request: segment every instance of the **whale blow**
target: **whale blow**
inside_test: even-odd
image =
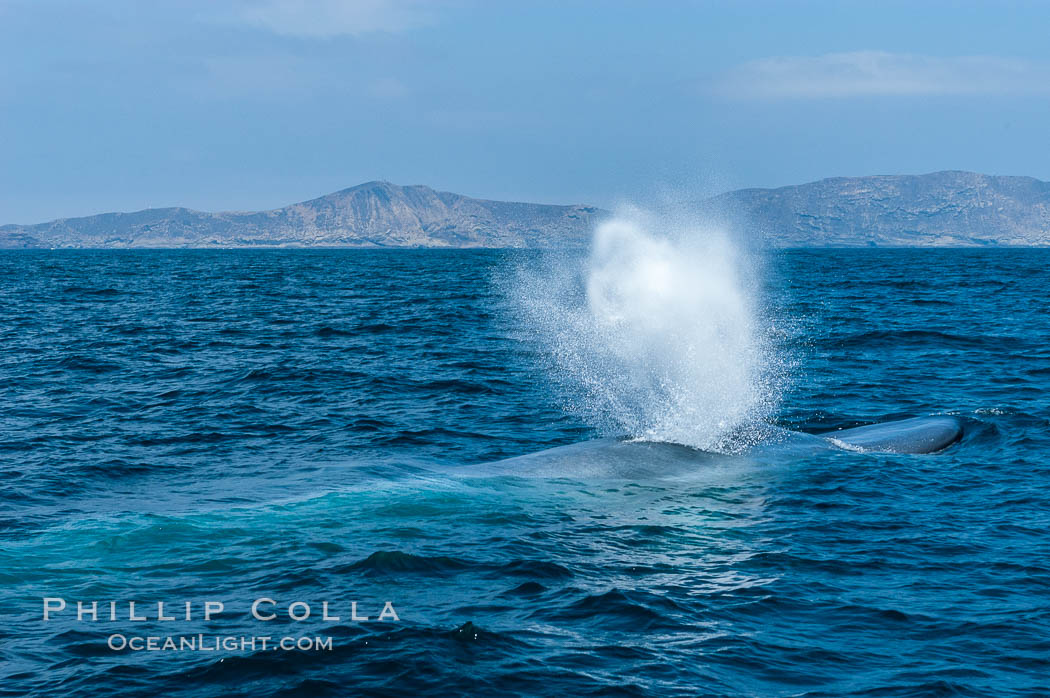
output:
[[[767,418],[777,405],[779,374],[772,356],[760,304],[754,263],[725,230],[682,217],[660,216],[630,208],[598,226],[584,264],[547,265],[524,274],[516,299],[525,312],[524,324],[540,341],[555,377],[567,385],[568,408],[600,432],[718,451],[733,451],[749,440],[746,427]]]

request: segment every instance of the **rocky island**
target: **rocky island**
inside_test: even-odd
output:
[[[477,199],[420,186],[400,186],[385,182],[370,182],[311,200],[267,211],[209,213],[183,208],[166,208],[61,219],[35,225],[0,225],[0,248],[200,248],[239,247],[548,248],[585,246],[595,223],[609,212],[587,205],[562,206]],[[946,246],[1050,246],[1050,183],[1027,177],[993,176],[951,170],[931,174],[833,178],[796,186],[732,191],[687,207],[724,220],[737,229],[775,247]]]

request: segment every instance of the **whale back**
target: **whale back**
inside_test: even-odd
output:
[[[702,451],[678,444],[605,438],[562,446],[494,462],[458,469],[461,473],[485,475],[503,474],[530,477],[589,479],[601,478],[646,479],[671,476],[684,472],[691,472],[702,466],[726,457],[719,454]]]
[[[932,416],[900,420],[836,431],[819,435],[837,446],[869,452],[881,452],[911,454],[924,454],[939,451],[953,444],[961,439],[963,432],[961,421],[957,417],[947,416]]]
[[[778,462],[793,461],[818,454],[839,451],[878,453],[925,454],[940,450],[958,441],[962,435],[962,423],[955,417],[937,416],[901,420],[841,430],[824,434],[811,434],[766,426],[764,440],[740,453],[731,455],[709,452],[671,443],[605,438],[563,446],[489,463],[458,468],[460,474],[471,476],[507,475],[527,477],[590,479],[598,478],[629,479],[667,478],[693,474],[706,467],[744,462]]]

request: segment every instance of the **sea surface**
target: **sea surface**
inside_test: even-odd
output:
[[[273,250],[185,251],[6,251],[0,261],[0,696],[287,696],[402,695],[1037,696],[1050,694],[1050,258],[1047,250],[865,250],[780,251],[764,257],[758,298],[778,372],[767,422],[815,433],[918,415],[956,414],[966,426],[963,441],[930,456],[830,451],[804,458],[731,458],[731,465],[671,478],[464,476],[475,465],[607,435],[617,415],[598,420],[550,359],[549,338],[531,328],[515,297],[523,269],[548,266],[540,253],[500,251]],[[109,649],[114,638],[219,637],[331,638],[330,649]],[[254,620],[249,606],[259,598],[275,615],[274,621]],[[68,607],[43,621],[43,599],[63,599]],[[98,620],[77,617],[76,602],[97,602]],[[289,604],[309,604],[310,618],[290,620]],[[726,361],[718,347],[689,361]],[[208,601],[224,603],[223,611],[204,621]]]

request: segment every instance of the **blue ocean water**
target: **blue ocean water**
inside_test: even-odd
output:
[[[832,451],[802,459],[746,460],[684,478],[604,481],[579,478],[460,477],[457,469],[600,436],[602,428],[573,409],[572,383],[552,378],[544,338],[529,331],[508,290],[520,268],[546,263],[538,253],[493,251],[24,251],[0,253],[0,375],[5,407],[0,421],[0,695],[531,695],[1032,696],[1050,693],[1050,250],[799,250],[771,253],[764,265],[762,303],[779,328],[772,349],[787,368],[771,422],[810,433],[926,414],[955,414],[965,422],[964,439],[941,453],[919,456]],[[111,650],[113,637],[331,637],[331,649]],[[272,599],[276,620],[256,621],[248,609],[257,598]],[[98,621],[76,617],[75,602],[98,602]],[[43,621],[43,598],[64,599],[68,607]],[[310,604],[311,617],[295,622],[286,612],[295,601]],[[203,620],[206,601],[222,601],[222,614]],[[377,618],[389,600],[399,620]],[[158,600],[177,620],[157,621]],[[129,600],[148,620],[129,620]],[[321,618],[323,601],[338,621]]]

